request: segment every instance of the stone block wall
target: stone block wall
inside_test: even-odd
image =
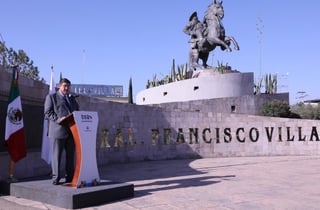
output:
[[[43,111],[43,106],[45,97],[49,90],[49,86],[42,83],[38,81],[31,80],[19,74],[19,88],[22,104],[25,133],[27,141],[27,146],[29,150],[36,151],[41,147],[42,134],[44,114]],[[0,135],[0,139],[4,142],[5,125],[5,121],[8,103],[8,97],[10,90],[12,78],[12,71],[1,70],[0,73]],[[6,152],[7,150],[2,142],[0,145],[0,152]]]
[[[274,100],[284,101],[289,103],[289,93],[281,93],[277,94],[271,94],[251,95],[247,95],[236,97],[220,98],[216,99],[198,100],[183,102],[166,103],[150,105],[148,106],[159,107],[164,110],[171,111],[175,110],[178,111],[193,111],[210,112],[231,113],[244,114],[255,115],[259,115],[260,109],[264,103]]]
[[[97,101],[91,99],[90,104],[94,106],[100,117],[99,128],[97,139],[98,160],[99,164],[105,164],[113,162],[125,162],[147,160],[158,160],[178,158],[219,157],[242,156],[281,155],[319,155],[319,130],[320,121],[265,117],[243,114],[221,113],[210,110],[188,110],[182,105],[172,110],[149,106],[140,106],[125,104],[115,104],[111,102],[108,104],[101,104]],[[108,129],[108,137],[110,148],[100,144],[103,134],[101,129]],[[123,140],[123,144],[116,141],[119,130]],[[132,141],[130,141],[130,129],[132,129]]]

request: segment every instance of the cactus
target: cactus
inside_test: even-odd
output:
[[[178,80],[182,80],[187,79],[187,65],[180,65],[182,66],[178,66],[178,75],[177,73]]]
[[[277,86],[278,88],[277,79],[277,74],[276,74],[274,75],[273,76],[273,93],[276,94],[277,92]]]
[[[269,75],[265,75],[264,79],[265,81],[265,93],[268,94],[273,94],[277,93],[277,75],[273,75],[273,77],[270,73]]]
[[[261,93],[262,82],[262,78],[261,78],[256,82],[255,87],[255,95],[260,95]]]
[[[175,59],[173,59],[173,61],[171,69],[171,81],[174,82],[176,81],[176,77],[175,66]]]

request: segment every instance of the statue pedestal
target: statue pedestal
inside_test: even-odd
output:
[[[229,73],[219,73],[215,70],[206,69],[206,70],[195,71],[194,73],[200,73],[196,77],[189,79],[179,81],[170,83],[163,85],[146,89],[138,93],[136,97],[136,103],[139,105],[155,104],[175,102],[179,102],[195,100],[201,100],[232,97],[237,97],[245,95],[252,95],[254,90],[254,80],[253,73],[240,73],[236,71],[231,71],[231,69]]]
[[[216,68],[207,68],[209,69],[205,69],[193,71],[192,78],[208,77],[221,74],[235,73],[239,73],[240,72],[236,70],[232,70],[226,69],[220,70]]]

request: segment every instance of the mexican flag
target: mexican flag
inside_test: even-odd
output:
[[[11,86],[8,103],[7,114],[6,118],[5,139],[5,144],[8,148],[8,151],[13,161],[16,162],[25,157],[26,155],[26,144],[24,132],[23,116],[21,100],[19,92],[18,81],[18,71],[14,67],[13,72],[13,76]]]

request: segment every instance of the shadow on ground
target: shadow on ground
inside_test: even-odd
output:
[[[151,193],[157,191],[193,187],[199,187],[219,183],[224,180],[235,178],[235,175],[215,176],[206,176],[207,172],[198,171],[190,167],[190,163],[197,159],[184,159],[180,160],[150,161],[108,165],[100,168],[100,178],[117,182],[134,182],[135,192],[135,197],[143,196]]]

